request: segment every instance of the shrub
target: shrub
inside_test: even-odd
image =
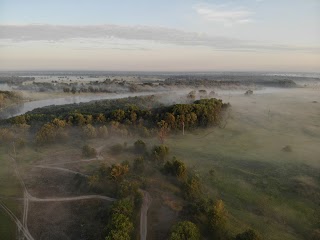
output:
[[[167,146],[163,145],[158,145],[160,146],[155,146],[153,149],[152,153],[153,159],[159,161],[163,162],[168,154],[169,154],[169,148]]]
[[[176,224],[173,228],[169,239],[172,240],[186,240],[184,239],[193,240],[200,240],[200,233],[198,227],[193,223],[189,221],[184,221]]]
[[[146,146],[145,142],[139,139],[140,140],[137,140],[134,144],[134,151],[139,154],[146,152]]]
[[[175,176],[179,178],[184,178],[186,175],[186,170],[187,170],[185,165],[180,159],[179,161],[176,157],[172,157],[174,158],[170,161],[166,161],[166,162],[164,165],[164,171],[167,175],[168,174]]]
[[[94,148],[89,146],[90,145],[86,145],[82,147],[82,155],[85,157],[95,157],[97,156],[97,152],[95,148],[94,150]]]

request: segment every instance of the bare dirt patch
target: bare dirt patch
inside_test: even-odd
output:
[[[104,239],[105,234],[105,226],[108,220],[108,215],[110,203],[99,200],[84,200],[80,201],[70,202],[30,203],[29,224],[29,230],[35,239],[48,240],[57,239],[61,240],[68,239],[75,239],[79,240],[90,239]]]

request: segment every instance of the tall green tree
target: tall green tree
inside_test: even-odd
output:
[[[184,221],[177,223],[172,229],[172,231],[169,239],[172,240],[200,240],[200,232],[197,226],[193,223],[189,221]]]
[[[214,235],[215,239],[225,239],[227,231],[226,230],[227,216],[227,212],[225,208],[224,204],[222,200],[217,200],[211,209],[209,209],[208,214],[208,220],[209,228],[213,235]]]

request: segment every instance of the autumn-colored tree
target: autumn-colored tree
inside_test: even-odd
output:
[[[129,172],[129,165],[127,164],[113,164],[110,168],[110,177],[112,180],[119,181],[122,179],[125,174]]]
[[[36,136],[36,142],[39,144],[49,143],[54,141],[56,138],[56,130],[55,126],[51,123],[46,123],[48,124],[44,124],[37,133]]]
[[[13,141],[15,136],[14,137],[14,132],[7,128],[0,128],[0,138],[1,142],[5,142],[10,143]]]
[[[194,100],[196,97],[196,91],[192,90],[194,91],[189,92],[187,96],[189,99]]]
[[[97,115],[96,120],[98,123],[105,123],[106,121],[106,116],[105,118],[104,114],[101,113]]]
[[[166,161],[166,162],[164,165],[164,169],[165,173],[175,176],[181,179],[182,179],[186,176],[187,170],[185,165],[180,159],[179,161],[176,157],[172,157],[174,158],[170,161]]]
[[[105,138],[107,137],[109,132],[107,127],[104,125],[102,126],[101,126],[96,129],[97,135],[97,136],[101,138]]]
[[[90,138],[95,138],[97,135],[95,127],[94,127],[90,124],[88,124],[82,127],[82,132],[85,137]]]
[[[166,113],[165,120],[165,122],[169,125],[167,126],[171,129],[175,129],[176,127],[176,121],[175,116],[171,113]]]
[[[125,117],[125,111],[121,109],[117,109],[119,110],[114,110],[111,114],[113,120],[118,122],[122,122]]]
[[[19,115],[21,116],[17,116],[12,119],[12,123],[15,124],[26,124],[27,122],[25,115]]]
[[[158,145],[160,146],[154,146],[153,150],[152,151],[152,155],[153,159],[158,161],[163,162],[168,154],[169,154],[169,148],[167,146],[163,145]]]
[[[202,194],[202,185],[198,176],[194,175],[192,175],[186,180],[182,186],[183,196],[186,200],[193,201],[197,200]]]
[[[162,119],[159,123],[158,121],[158,129],[159,127],[158,133],[158,137],[161,143],[163,144],[165,139],[167,136],[169,132],[169,128],[167,123],[163,120]]]
[[[212,233],[215,237],[215,239],[224,239],[226,235],[226,234],[227,212],[224,206],[224,204],[222,200],[218,200],[208,212],[208,220],[209,228]]]

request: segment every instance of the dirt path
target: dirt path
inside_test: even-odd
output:
[[[101,195],[88,195],[69,197],[60,197],[42,198],[38,198],[33,196],[29,194],[28,198],[30,201],[37,202],[51,202],[68,201],[84,200],[91,199],[100,199],[108,201],[115,201],[116,199],[109,197]]]
[[[0,206],[8,215],[16,225],[20,233],[21,231],[22,233],[27,240],[34,240],[34,239],[29,232],[19,220],[12,212],[7,206],[0,201]]]
[[[45,165],[47,166],[54,166],[58,165],[69,164],[83,162],[99,161],[104,161],[105,159],[98,157],[97,158],[85,159],[78,160],[76,161],[61,162],[55,163],[51,163]]]
[[[88,175],[75,171],[64,168],[58,167],[54,167],[42,165],[37,165],[33,167],[37,168],[50,169],[54,170],[58,170],[70,173],[77,175],[80,175],[84,177],[89,177]]]
[[[143,196],[143,202],[141,207],[140,220],[140,239],[142,240],[146,240],[147,238],[147,215],[149,207],[151,203],[151,199],[150,195],[147,191],[141,190],[140,191],[142,192]]]
[[[60,197],[42,198],[38,198],[33,196],[28,192],[24,182],[20,174],[16,161],[14,157],[10,155],[10,157],[13,163],[15,173],[18,178],[21,185],[24,191],[24,199],[23,197],[24,205],[22,223],[19,220],[5,205],[0,202],[0,206],[10,217],[14,221],[18,228],[22,232],[24,236],[27,240],[34,240],[29,231],[27,225],[29,209],[29,201],[38,202],[51,202],[72,201],[92,199],[100,199],[108,201],[115,201],[116,199],[110,197],[99,195],[89,195],[69,197]],[[147,191],[141,190],[143,197],[143,202],[141,207],[140,220],[140,240],[147,240],[147,215],[149,207],[151,203],[151,199],[150,195]],[[74,174],[78,174],[88,178],[88,175],[83,174],[79,172],[59,167],[54,167],[52,166],[58,164],[56,162],[55,164],[41,165],[33,166],[35,167],[63,171]],[[65,162],[64,163],[72,163],[84,161],[93,161],[102,160],[101,157],[100,152],[103,146],[99,148],[99,154],[98,158],[77,161]]]
[[[21,186],[22,186],[24,194],[23,215],[22,220],[22,222],[24,236],[26,232],[27,234],[27,235],[31,236],[32,240],[33,239],[28,229],[27,223],[28,215],[29,203],[29,199],[27,198],[28,194],[25,184],[22,178],[15,159],[12,155],[9,154],[11,159],[13,163],[15,173],[18,178],[19,181]],[[15,154],[15,150],[14,148],[14,152]],[[13,216],[16,218],[14,215]]]
[[[11,161],[12,161],[15,173],[23,189],[24,193],[23,201],[24,201],[23,208],[22,224],[19,220],[4,204],[0,202],[0,206],[9,216],[15,223],[19,230],[19,233],[21,230],[24,236],[27,240],[34,240],[28,229],[27,225],[29,209],[29,201],[40,202],[64,201],[86,200],[87,199],[100,199],[108,201],[115,201],[116,199],[110,197],[99,195],[89,195],[70,197],[63,197],[57,198],[59,197],[45,198],[38,198],[33,196],[28,192],[24,182],[22,178],[16,161],[14,157],[10,154],[9,154]],[[84,174],[67,169],[55,167],[38,166],[36,167],[49,168],[69,172],[75,174],[79,174],[84,175]]]

